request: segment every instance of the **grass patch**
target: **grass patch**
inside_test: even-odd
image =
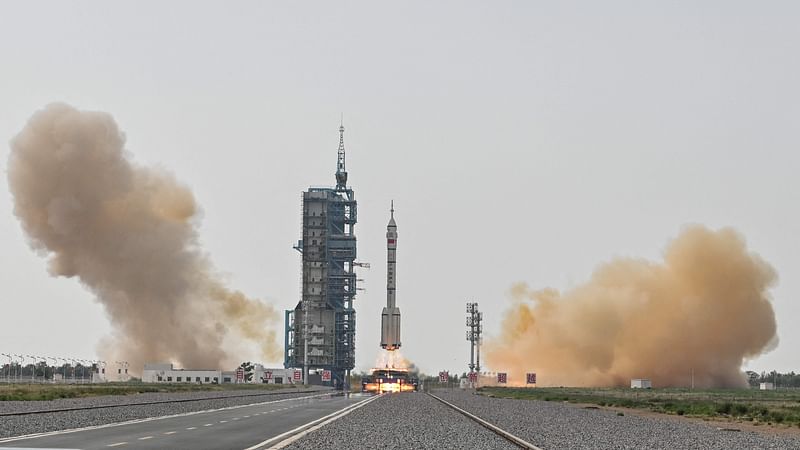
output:
[[[157,384],[135,383],[105,383],[103,384],[71,385],[0,385],[0,401],[42,401],[67,398],[78,398],[113,395],[130,395],[144,393],[160,393],[242,390],[268,390],[291,389],[296,385],[256,384],[224,384],[220,385],[208,384]]]
[[[482,395],[490,394],[495,397],[533,400],[560,401],[604,406],[640,409],[662,413],[705,418],[726,418],[730,419],[793,425],[800,427],[800,409],[797,404],[800,400],[800,390],[772,391],[763,391],[752,389],[723,389],[701,390],[677,389],[656,389],[648,390],[617,388],[521,388],[485,387],[478,390]]]

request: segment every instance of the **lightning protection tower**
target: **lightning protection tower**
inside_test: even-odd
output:
[[[466,323],[467,329],[466,334],[466,338],[470,343],[470,362],[468,366],[470,370],[470,374],[480,372],[480,349],[482,329],[482,312],[478,311],[478,302],[468,302],[466,305]],[[477,379],[477,375],[473,375],[470,379]],[[477,364],[476,361],[476,352],[477,354]]]

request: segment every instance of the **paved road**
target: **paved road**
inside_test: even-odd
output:
[[[115,424],[71,432],[54,432],[43,436],[18,440],[14,438],[0,439],[0,450],[11,448],[88,449],[235,449],[242,450],[368,398],[360,394],[346,396],[334,396],[326,395],[313,398],[270,401],[218,410],[184,414],[172,417],[148,419],[131,423]]]

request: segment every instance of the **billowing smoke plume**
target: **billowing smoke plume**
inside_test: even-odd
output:
[[[745,381],[740,368],[744,360],[757,356],[777,344],[775,317],[767,291],[777,278],[774,269],[758,256],[748,251],[743,238],[732,229],[713,231],[699,225],[687,229],[667,247],[663,262],[658,263],[635,259],[620,259],[600,266],[588,282],[562,294],[552,289],[533,291],[523,284],[512,287],[514,304],[504,317],[502,332],[486,344],[487,363],[495,370],[509,372],[510,382],[525,383],[525,372],[536,372],[539,384],[554,386],[625,386],[634,378],[650,378],[655,386],[689,386],[693,371],[695,385],[710,387],[741,386]]]
[[[96,294],[110,318],[114,331],[109,341],[100,346],[100,351],[107,360],[126,360],[137,373],[144,362],[173,361],[188,367],[203,368],[229,367],[247,355],[232,355],[227,349],[236,349],[240,337],[259,347],[264,358],[275,359],[277,351],[273,322],[277,316],[272,307],[225,287],[199,246],[196,226],[198,209],[191,191],[164,171],[139,166],[132,162],[124,149],[125,139],[110,114],[80,111],[63,104],[53,104],[34,114],[25,127],[11,142],[8,176],[15,203],[15,213],[20,220],[33,248],[49,259],[49,271],[53,276],[75,277]]]
[[[375,368],[384,368],[407,369],[412,374],[419,374],[419,368],[412,361],[407,358],[398,350],[386,351],[388,350],[380,350],[376,359]]]

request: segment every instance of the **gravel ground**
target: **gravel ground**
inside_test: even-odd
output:
[[[387,395],[366,405],[335,421],[307,435],[290,445],[287,449],[296,450],[304,449],[317,450],[323,448],[346,449],[512,449],[519,448],[427,395],[420,393],[404,393]]]
[[[490,398],[459,390],[441,390],[434,393],[444,399],[543,449],[796,449],[800,449],[800,439],[783,435],[770,435],[747,431],[722,431],[712,424],[698,423],[670,417],[647,417],[634,414],[619,415],[614,411],[598,409],[588,409],[580,406],[553,402]]]
[[[116,405],[142,402],[214,397],[212,400],[202,400],[180,403],[171,403],[76,411],[48,413],[22,416],[10,416],[0,417],[0,438],[49,431],[99,425],[137,419],[213,409],[305,396],[314,394],[291,392],[274,394],[275,390],[265,391],[244,390],[240,391],[196,392],[176,393],[149,393],[121,396],[107,396],[72,399],[62,399],[50,401],[10,402],[0,402],[0,412],[8,412],[53,409],[75,407]],[[234,398],[229,398],[238,395],[249,395],[259,393],[269,393],[274,395]]]

